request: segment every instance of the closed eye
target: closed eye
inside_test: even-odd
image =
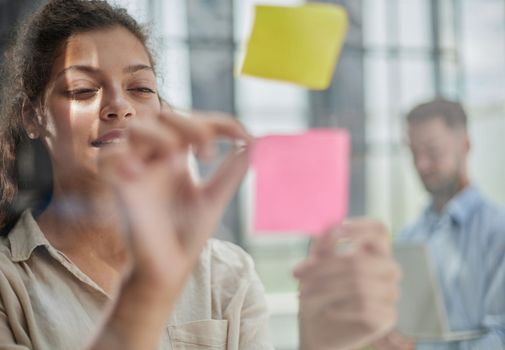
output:
[[[94,97],[97,93],[99,89],[82,88],[84,89],[80,89],[68,90],[65,93],[66,96],[72,99],[77,100],[83,100]]]
[[[141,93],[144,94],[156,94],[156,91],[150,88],[146,87],[135,87],[137,88],[132,88],[128,89],[128,91]]]

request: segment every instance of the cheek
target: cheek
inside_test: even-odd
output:
[[[56,152],[56,148],[67,147],[89,141],[90,133],[92,129],[97,122],[98,108],[95,104],[82,104],[69,101],[55,99],[48,104],[47,113],[46,112],[47,122],[46,129],[48,133],[47,137],[48,147]],[[71,147],[75,150],[77,148]]]
[[[135,114],[137,118],[145,118],[154,119],[158,117],[161,111],[161,105],[158,99],[158,98],[154,99],[153,99],[148,102],[144,103],[138,103],[134,104],[135,111],[136,113]]]
[[[452,143],[448,145],[448,149],[451,150],[448,154],[446,158],[447,166],[448,170],[453,172],[453,173],[458,171],[461,166],[462,162],[464,158],[464,151],[461,144],[457,142],[457,140],[452,142]]]
[[[444,156],[438,163],[438,167],[445,175],[450,176],[454,175],[458,170],[459,166],[459,160],[456,154],[454,153],[449,153]]]

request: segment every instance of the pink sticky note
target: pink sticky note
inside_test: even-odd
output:
[[[294,233],[312,235],[319,235],[331,226],[340,222],[347,215],[350,136],[346,130],[338,129],[315,129],[299,135],[272,135],[257,139],[254,144],[253,161],[255,176],[255,198],[254,229],[255,233],[264,234]]]

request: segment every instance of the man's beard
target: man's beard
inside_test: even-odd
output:
[[[427,191],[435,198],[445,198],[449,199],[459,192],[461,184],[461,178],[456,175],[442,180],[436,184],[430,184],[423,181],[424,186]]]

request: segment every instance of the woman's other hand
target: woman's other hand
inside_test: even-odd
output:
[[[396,325],[396,304],[399,294],[399,286],[400,270],[391,255],[390,240],[386,229],[381,223],[374,220],[360,219],[346,222],[320,237],[315,239],[308,257],[296,268],[294,273],[300,284],[300,350],[356,349],[369,344],[386,334]]]
[[[414,340],[405,336],[397,331],[392,331],[380,339],[373,343],[374,349],[379,350],[414,350],[416,346]]]

